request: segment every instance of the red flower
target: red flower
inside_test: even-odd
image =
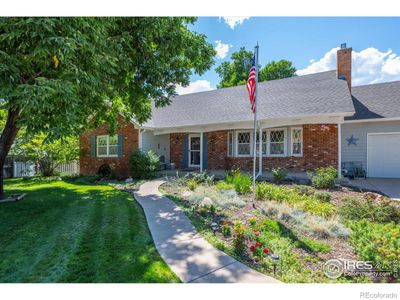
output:
[[[266,246],[263,250],[264,253],[267,254],[269,253],[269,250]]]
[[[256,249],[257,248],[253,245],[249,247],[250,251],[254,252]]]
[[[259,236],[259,231],[258,230],[254,230],[255,236]]]
[[[260,242],[256,242],[255,246],[257,247],[261,246],[261,243]]]

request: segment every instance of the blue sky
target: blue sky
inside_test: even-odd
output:
[[[197,32],[206,34],[209,42],[216,46],[216,41],[220,41],[220,56],[215,59],[215,64],[208,72],[201,76],[195,75],[191,78],[191,87],[184,89],[178,89],[178,93],[183,93],[214,89],[219,81],[219,77],[214,70],[223,60],[229,60],[231,53],[243,46],[247,49],[252,49],[258,40],[260,47],[260,63],[264,65],[273,60],[286,59],[292,61],[301,75],[323,71],[330,69],[335,69],[336,59],[336,49],[342,42],[353,48],[353,73],[354,85],[359,85],[385,81],[400,80],[400,41],[398,37],[400,30],[400,18],[354,17],[350,18],[340,17],[336,18],[322,17],[266,17],[236,18],[200,17],[193,28]]]

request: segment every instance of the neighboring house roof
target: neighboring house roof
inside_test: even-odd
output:
[[[336,71],[328,71],[319,73],[277,80],[262,82],[258,84],[258,120],[264,120],[281,118],[325,115],[350,115],[355,112],[346,81],[337,79]],[[251,111],[247,92],[245,86],[235,86],[237,87],[226,88],[209,91],[177,96],[173,97],[170,105],[162,108],[153,108],[153,118],[143,126],[161,128],[191,126],[212,124],[244,122],[253,121],[253,115]]]
[[[396,81],[392,82],[388,82],[361,86],[352,87],[353,103],[356,113],[352,116],[346,117],[345,120],[359,120],[366,119],[389,118],[393,118],[400,117],[400,81]]]

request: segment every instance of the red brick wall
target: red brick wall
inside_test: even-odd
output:
[[[133,123],[127,122],[121,117],[119,121],[122,126],[116,132],[123,135],[122,152],[122,158],[114,157],[107,158],[93,157],[91,155],[91,136],[106,135],[108,134],[107,130],[108,126],[105,124],[100,126],[94,130],[84,132],[80,137],[80,148],[81,152],[80,159],[80,173],[86,175],[93,175],[97,174],[98,170],[101,165],[106,163],[110,165],[110,167],[116,171],[117,175],[124,177],[127,177],[131,175],[130,166],[130,155],[134,149],[138,148],[139,142],[139,136],[138,129],[135,129]]]
[[[174,134],[170,134],[170,161],[175,164],[176,169],[181,169],[182,155],[184,154],[182,153],[183,145],[182,146],[185,133],[172,133]]]
[[[298,171],[312,170],[318,167],[327,166],[333,166],[337,167],[338,159],[338,132],[337,125],[331,124],[318,124],[314,125],[303,125],[303,157],[297,157],[290,156],[284,157],[263,157],[263,168],[269,170],[276,167],[282,167],[289,170]],[[252,170],[253,162],[252,157],[227,157],[227,137],[228,131],[215,131],[208,133],[208,169],[213,170],[221,170],[235,168],[237,167],[243,170]],[[170,134],[171,161],[175,163],[177,168],[180,168],[182,157],[182,143],[184,134]]]

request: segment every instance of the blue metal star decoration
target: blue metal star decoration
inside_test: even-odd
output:
[[[347,143],[348,141],[348,146],[352,145],[352,144],[356,146],[357,146],[357,142],[359,139],[354,137],[353,134],[350,138],[346,138]]]

